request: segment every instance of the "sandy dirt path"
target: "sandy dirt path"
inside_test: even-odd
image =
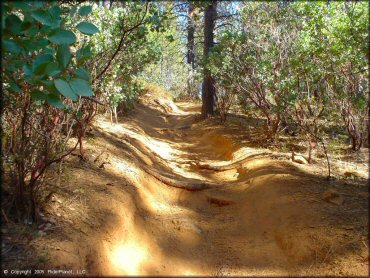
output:
[[[368,275],[367,218],[367,186],[350,186],[328,181],[310,171],[310,166],[296,164],[265,149],[252,148],[243,142],[241,127],[230,125],[220,126],[211,121],[198,121],[199,105],[182,103],[176,105],[164,95],[148,94],[142,98],[134,111],[117,124],[111,124],[109,120],[102,117],[96,121],[92,139],[86,142],[90,160],[81,166],[71,159],[68,171],[73,173],[62,185],[66,192],[74,192],[74,200],[60,202],[55,209],[61,211],[60,230],[36,241],[35,245],[39,250],[42,243],[50,247],[48,253],[53,266],[86,269],[88,274],[97,275],[318,275]],[[344,195],[345,202],[338,204],[323,201],[322,195],[332,188]]]

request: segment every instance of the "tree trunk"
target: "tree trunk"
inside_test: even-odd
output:
[[[193,16],[192,14],[194,10],[195,9],[193,4],[191,3],[189,3],[188,12],[188,21],[187,26],[188,40],[187,49],[188,47],[187,56],[187,63],[191,65],[192,69],[195,69],[195,39],[194,41],[195,26]]]
[[[204,75],[202,93],[202,117],[205,118],[214,115],[215,93],[214,79],[212,77],[209,71],[204,67]],[[206,59],[211,49],[214,44],[214,29],[215,21],[217,13],[217,2],[211,2],[205,11],[204,18],[204,48],[203,53],[204,59]]]
[[[187,94],[191,99],[195,98],[194,93],[194,85],[193,72],[195,68],[195,39],[194,41],[195,26],[193,17],[193,13],[195,8],[193,4],[190,1],[188,4],[188,12],[187,33],[187,62],[189,66],[190,64],[191,70],[190,68],[188,72],[187,87]]]

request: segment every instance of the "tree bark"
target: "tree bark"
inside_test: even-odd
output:
[[[187,59],[187,63],[191,65],[193,70],[194,68],[195,70],[195,39],[194,41],[195,26],[193,16],[192,14],[195,8],[193,4],[189,2],[188,13],[187,34],[188,32],[188,42],[187,49],[188,47]]]
[[[209,53],[214,44],[214,31],[215,21],[217,14],[217,2],[211,2],[207,7],[205,11],[204,18],[204,46],[203,53],[204,59],[207,59]],[[204,68],[204,75],[202,93],[202,117],[205,118],[214,115],[215,97],[215,91],[214,80],[211,75],[208,69]]]

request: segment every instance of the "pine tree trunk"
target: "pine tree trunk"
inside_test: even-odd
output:
[[[188,19],[187,28],[188,38],[188,42],[187,49],[188,47],[187,59],[187,63],[191,65],[193,70],[194,68],[195,70],[195,41],[194,39],[195,27],[192,12],[193,14],[194,9],[195,9],[193,4],[191,3],[189,3],[188,12]]]
[[[209,72],[205,67],[204,71],[204,75],[202,93],[202,117],[205,118],[214,115],[215,99],[215,91],[214,80]],[[217,13],[217,2],[211,2],[211,4],[206,8],[204,16],[204,47],[203,54],[205,59],[209,55],[210,50],[214,44],[214,29],[215,21]]]

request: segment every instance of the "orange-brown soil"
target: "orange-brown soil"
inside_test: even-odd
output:
[[[34,253],[47,258],[40,268],[84,270],[90,275],[255,275],[259,276],[274,275],[284,276],[289,275],[368,275],[368,188],[365,167],[361,178],[342,178],[329,181],[325,179],[325,161],[311,165],[300,165],[289,160],[290,156],[248,143],[254,127],[247,119],[230,116],[225,125],[219,125],[215,119],[199,120],[199,104],[173,103],[166,95],[150,92],[142,97],[135,110],[115,124],[110,123],[109,117],[97,117],[93,130],[85,142],[87,162],[73,156],[50,172],[46,179],[47,189],[55,195],[44,206],[45,216],[54,220],[48,231],[28,241]],[[339,169],[335,174],[339,177],[345,169]]]

